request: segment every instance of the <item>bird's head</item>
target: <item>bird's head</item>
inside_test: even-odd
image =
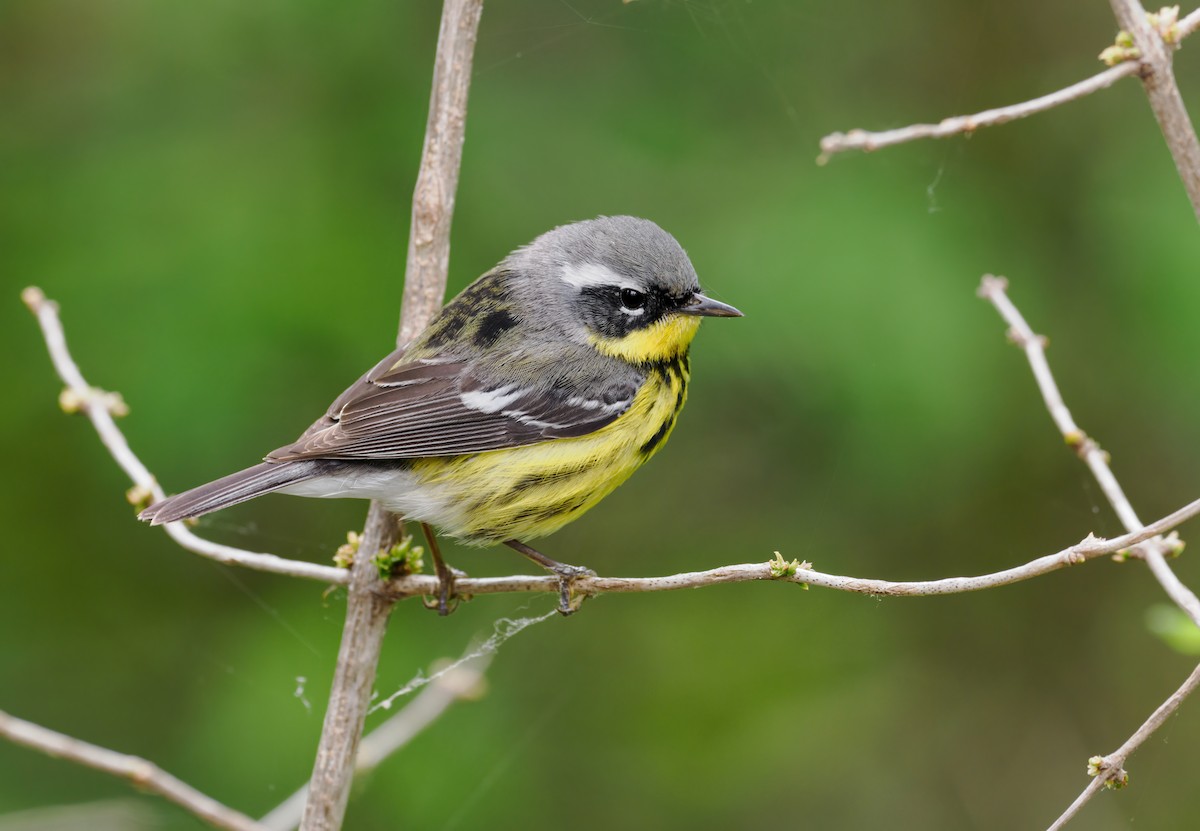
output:
[[[704,296],[689,258],[675,238],[651,221],[627,216],[604,217],[562,226],[542,235],[510,257],[506,264],[525,279],[512,280],[510,286],[524,295],[524,307],[575,341],[589,343],[602,353],[637,364],[668,360],[686,352],[703,316],[734,317],[743,316],[736,308]]]

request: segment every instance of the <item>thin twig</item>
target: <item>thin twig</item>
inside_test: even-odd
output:
[[[0,735],[17,744],[128,780],[139,789],[157,794],[178,805],[212,826],[230,831],[268,831],[251,818],[225,806],[163,770],[148,760],[97,746],[18,718],[0,711]]]
[[[1122,78],[1138,74],[1137,62],[1126,62],[1109,68],[1070,86],[1032,100],[969,115],[949,117],[936,124],[917,124],[885,131],[869,131],[857,129],[829,134],[820,140],[821,153],[817,163],[824,164],[833,155],[852,150],[869,152],[891,146],[921,139],[936,139],[971,133],[980,128],[995,126],[1030,116],[1108,88]]]
[[[1178,38],[1181,40],[1194,33],[1200,26],[1200,7],[1179,21],[1178,28]]]
[[[1200,514],[1199,499],[1135,532],[1107,540],[1090,535],[1078,544],[1009,569],[973,577],[953,577],[922,581],[892,581],[835,575],[816,571],[803,564],[793,566],[778,561],[724,566],[710,570],[657,577],[632,578],[587,576],[577,578],[572,585],[572,591],[585,595],[656,592],[705,587],[719,584],[761,581],[778,581],[871,595],[901,597],[947,595],[983,590],[1016,583],[1107,555],[1121,553]],[[513,592],[553,592],[559,590],[558,577],[517,575],[491,578],[459,577],[456,582],[456,592],[467,595]],[[410,575],[393,580],[386,588],[399,596],[434,595],[438,586],[437,578],[427,575]]]
[[[1194,214],[1200,220],[1200,141],[1191,122],[1174,76],[1172,64],[1175,45],[1166,43],[1163,35],[1151,23],[1139,0],[1109,0],[1120,27],[1130,34],[1139,53],[1140,76],[1149,102],[1193,207]],[[1177,42],[1183,36],[1177,22],[1171,33],[1171,39]]]
[[[1200,627],[1200,600],[1194,592],[1181,581],[1167,563],[1164,547],[1160,545],[1152,547],[1143,551],[1142,557],[1153,574],[1168,595],[1188,616],[1196,625]]]
[[[949,117],[936,124],[918,124],[896,129],[875,132],[858,129],[826,135],[820,142],[821,154],[817,161],[822,164],[835,154],[852,150],[871,151],[915,140],[930,138],[944,138],[959,134],[969,134],[980,128],[994,126],[1029,116],[1081,98],[1109,87],[1121,79],[1143,71],[1143,62],[1135,60],[1121,63],[1065,88],[1034,99],[1003,107],[990,109],[971,115]],[[1179,22],[1177,29],[1177,40],[1181,41],[1200,27],[1200,8]]]
[[[1009,326],[1009,336],[1025,353],[1050,415],[1066,442],[1087,464],[1122,524],[1130,532],[1140,531],[1143,526],[1111,469],[1108,454],[1076,424],[1062,397],[1045,356],[1046,339],[1034,332],[1007,294],[1007,279],[985,274],[978,291],[979,296],[989,301]],[[1138,554],[1146,560],[1154,575],[1175,603],[1200,627],[1200,599],[1177,578],[1166,563],[1165,555],[1178,553],[1181,548],[1178,539],[1155,537],[1137,547]]]
[[[1058,819],[1049,827],[1047,831],[1060,831],[1096,793],[1106,787],[1121,787],[1128,783],[1128,776],[1124,769],[1124,765],[1129,756],[1155,732],[1160,728],[1182,703],[1200,684],[1200,666],[1197,666],[1182,685],[1161,705],[1153,713],[1123,745],[1111,754],[1089,760],[1089,773],[1094,777],[1084,790]]]
[[[367,773],[404,746],[435,721],[456,701],[477,697],[483,682],[483,674],[490,660],[490,656],[485,656],[468,665],[458,666],[444,675],[435,678],[401,710],[390,717],[364,738],[359,748],[355,769],[356,776]],[[289,831],[299,825],[307,798],[309,786],[305,785],[259,821],[269,831]]]
[[[38,320],[53,364],[59,377],[67,386],[72,404],[89,417],[103,444],[138,489],[156,501],[166,497],[155,478],[130,448],[125,437],[115,422],[113,410],[120,407],[120,397],[89,386],[69,352],[56,303],[46,298],[41,289],[30,287],[22,291],[22,299]],[[349,583],[349,573],[342,569],[282,558],[274,555],[247,551],[216,543],[196,536],[181,521],[163,526],[167,533],[183,548],[222,563],[336,584]]]

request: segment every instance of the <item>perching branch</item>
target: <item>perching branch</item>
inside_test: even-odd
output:
[[[0,710],[0,735],[13,742],[57,758],[62,758],[127,780],[139,789],[160,795],[215,827],[232,831],[269,831],[265,827],[247,816],[227,807],[183,782],[145,759],[100,747],[15,717]]]
[[[425,141],[414,194],[398,345],[406,344],[428,324],[442,303],[448,276],[450,231],[464,138],[467,99],[476,38],[484,0],[444,0],[438,39]],[[302,831],[336,831],[341,827],[387,623],[394,600],[378,591],[379,577],[372,558],[376,552],[390,548],[403,532],[398,518],[373,501],[352,569],[347,601],[347,612],[338,660],[301,827]]]
[[[821,140],[818,163],[824,163],[835,154],[851,150],[871,151],[898,144],[925,138],[943,138],[959,134],[969,134],[980,128],[1002,124],[1053,108],[1109,87],[1122,78],[1134,75],[1140,76],[1195,211],[1200,219],[1200,146],[1175,82],[1171,64],[1173,49],[1200,26],[1200,8],[1167,28],[1171,43],[1165,42],[1163,35],[1152,26],[1137,0],[1110,0],[1122,28],[1132,36],[1136,49],[1125,61],[1071,86],[1035,99],[970,115],[947,118],[937,124],[918,124],[886,131],[874,132],[857,129],[829,134]]]
[[[1138,531],[1108,540],[1090,535],[1080,543],[1013,568],[973,577],[953,577],[921,581],[892,581],[835,575],[812,570],[807,563],[787,563],[780,558],[775,561],[724,566],[709,570],[658,577],[625,578],[619,577],[580,577],[572,585],[572,591],[586,595],[613,593],[644,593],[706,587],[719,584],[761,581],[777,581],[877,596],[905,597],[956,594],[984,590],[1012,584],[1101,557],[1121,553],[1200,514],[1199,499]],[[455,590],[465,595],[511,592],[553,592],[559,590],[555,576],[508,576],[489,578],[458,578]],[[391,581],[387,588],[401,596],[428,595],[437,591],[437,578],[425,575],[411,575]]]

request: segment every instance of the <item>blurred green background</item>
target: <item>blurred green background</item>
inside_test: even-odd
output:
[[[1018,101],[1088,76],[1115,30],[1107,3],[808,0],[532,0],[488,3],[480,34],[453,240],[452,291],[548,227],[609,212],[650,216],[682,240],[711,294],[743,308],[746,320],[705,325],[695,347],[691,402],[667,450],[586,518],[542,544],[549,555],[615,575],[652,575],[769,558],[775,549],[835,573],[908,580],[997,570],[1119,527],[1087,473],[1053,429],[1022,357],[975,289],[983,272],[1004,273],[1033,327],[1052,336],[1051,360],[1078,421],[1103,443],[1142,518],[1153,519],[1200,495],[1200,234],[1136,81],[1038,117],[962,138],[813,163],[821,134],[853,127],[886,128]],[[392,344],[439,11],[437,2],[10,0],[0,6],[0,332],[7,397],[0,419],[6,475],[0,510],[0,709],[150,760],[251,815],[267,811],[308,776],[340,632],[345,597],[313,584],[226,568],[186,553],[133,518],[122,477],[84,419],[57,410],[58,383],[18,290],[34,282],[61,303],[69,341],[90,382],[125,394],[129,442],[171,492],[247,465],[294,436]],[[499,652],[483,700],[462,704],[355,788],[347,828],[1013,829],[1045,827],[1084,786],[1086,757],[1115,749],[1182,680],[1195,662],[1150,631],[1146,614],[1165,598],[1144,567],[1100,562],[997,591],[936,599],[880,599],[778,585],[742,585],[655,596],[608,596],[521,633]],[[31,808],[96,802],[57,826],[99,829],[106,810],[132,809],[115,827],[198,829],[197,820],[100,774],[0,743],[0,829],[29,828]],[[1188,827],[1200,809],[1194,774],[1200,701],[1192,701],[1131,761],[1132,789],[1098,798],[1076,824],[1091,829]],[[365,513],[363,504],[268,497],[204,519],[201,534],[254,549],[323,563]],[[382,695],[492,629],[494,620],[548,611],[550,596],[481,597],[442,620],[410,601],[395,610],[377,684]],[[475,575],[528,571],[512,552],[450,550],[451,561]],[[1182,50],[1176,67],[1193,111],[1200,111],[1200,42]],[[1195,554],[1177,562],[1181,577],[1200,586]]]

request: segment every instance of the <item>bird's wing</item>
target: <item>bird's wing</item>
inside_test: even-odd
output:
[[[635,376],[579,378],[579,373],[563,373],[563,360],[549,356],[539,359],[526,356],[504,374],[483,371],[474,361],[431,359],[406,361],[396,352],[375,367],[336,400],[326,416],[311,427],[297,442],[270,453],[268,461],[287,461],[316,458],[337,459],[398,459],[466,454],[526,445],[549,439],[586,435],[612,422],[631,405],[642,380]],[[537,385],[520,383],[515,377],[538,379]]]

